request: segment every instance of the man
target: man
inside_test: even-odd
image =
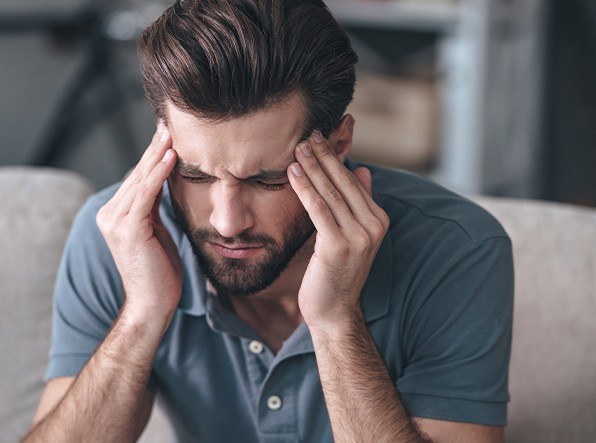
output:
[[[46,388],[27,441],[134,441],[142,432],[157,394],[171,418],[178,441],[257,442],[320,442],[501,441],[506,418],[507,374],[511,333],[512,283],[511,244],[497,221],[473,204],[417,176],[376,167],[361,168],[348,160],[355,121],[343,112],[353,97],[355,56],[348,39],[320,0],[188,0],[176,3],[141,36],[139,48],[147,93],[160,121],[155,136],[136,168],[124,182],[90,198],[75,221],[57,279],[52,350]]]

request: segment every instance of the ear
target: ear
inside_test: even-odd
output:
[[[344,161],[351,149],[352,145],[353,135],[355,120],[352,115],[346,114],[342,119],[337,127],[328,137],[327,141],[330,148],[336,155],[340,161]]]

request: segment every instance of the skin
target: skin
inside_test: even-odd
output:
[[[263,233],[281,242],[285,226],[294,218],[306,212],[317,230],[291,260],[285,272],[269,286],[249,296],[230,296],[236,314],[259,333],[275,353],[301,322],[305,321],[310,329],[335,441],[381,441],[502,442],[502,428],[408,417],[366,326],[359,304],[360,294],[375,255],[390,223],[385,212],[372,200],[370,173],[363,167],[352,173],[342,165],[352,143],[354,119],[348,114],[326,141],[318,132],[303,143],[300,138],[304,113],[299,97],[293,97],[277,106],[242,118],[217,123],[201,120],[168,105],[167,129],[162,124],[139,164],[114,196],[98,213],[97,222],[113,255],[124,284],[126,299],[122,312],[106,339],[77,378],[56,379],[49,382],[36,415],[36,425],[25,441],[133,441],[145,425],[153,400],[146,388],[152,360],[180,298],[182,279],[180,258],[158,215],[161,186],[168,177],[173,198],[186,208],[189,225],[210,229],[229,239],[245,231]],[[251,178],[264,170],[283,170],[287,175],[276,182],[285,185],[276,190],[265,189]],[[212,179],[202,183],[190,183],[179,174],[180,158],[187,165],[197,166]],[[245,259],[259,264],[263,251]],[[107,426],[112,430],[109,436],[104,433]],[[213,252],[213,260],[223,259]]]

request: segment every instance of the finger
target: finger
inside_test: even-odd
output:
[[[163,185],[156,197],[155,201],[151,210],[151,217],[154,235],[171,258],[172,257],[179,255],[178,249],[170,233],[163,223],[160,214],[160,210],[163,194]],[[175,266],[177,272],[179,277],[183,277],[180,269]]]
[[[353,172],[356,177],[360,183],[362,187],[362,192],[366,193],[366,197],[369,197],[371,202],[369,206],[371,210],[379,220],[383,222],[383,225],[388,227],[388,220],[386,212],[372,199],[372,180],[371,173],[369,169],[364,167],[357,167]]]
[[[363,226],[370,224],[375,215],[366,198],[366,192],[354,174],[345,167],[326,145],[323,147],[319,142],[318,153],[311,154],[316,143],[309,141],[300,145],[297,150],[296,157],[303,167],[316,189],[324,194],[334,195],[326,190],[328,186],[332,186],[350,212],[353,219]]]
[[[345,166],[335,155],[331,150],[321,133],[317,130],[313,134],[309,141],[311,147],[322,168],[330,178],[342,195],[344,199],[352,211],[356,216],[361,215],[367,215],[366,206],[378,220],[383,220],[386,214],[377,204],[372,197],[372,184],[371,180],[366,181],[371,184],[368,190],[357,178],[356,175]],[[362,217],[358,219],[366,226],[370,221],[367,217]],[[359,188],[360,192],[355,192],[355,188]]]
[[[321,168],[316,158],[309,152],[308,142],[302,142],[296,149],[295,156],[305,172],[311,185],[318,194],[322,197],[333,216],[337,224],[342,228],[349,229],[354,228],[353,224],[358,222],[351,209],[344,200],[343,195]]]
[[[372,187],[370,170],[364,167],[358,167],[353,172],[356,177],[360,183],[366,191],[368,195],[372,195]]]
[[[160,161],[151,172],[139,185],[137,189],[135,198],[130,209],[129,215],[138,220],[144,219],[151,214],[165,181],[173,169],[176,162],[177,155],[173,149],[168,149]]]
[[[362,188],[362,192],[365,193],[365,197],[369,203],[369,206],[371,210],[386,229],[389,227],[389,219],[387,214],[372,198],[372,180],[371,173],[369,169],[364,167],[357,167],[353,172],[356,177],[360,183]]]
[[[121,189],[124,193],[132,186],[139,182],[148,173],[147,164],[156,164],[156,159],[160,159],[164,154],[169,141],[169,133],[163,121],[160,121],[156,130],[153,135],[152,140],[139,161],[123,182]]]
[[[159,191],[156,197],[155,201],[151,210],[151,216],[154,224],[160,224],[161,222],[161,218],[159,210],[160,209],[163,192],[163,186],[162,186]]]
[[[318,233],[332,241],[340,238],[341,234],[338,224],[335,218],[324,199],[314,187],[302,168],[299,163],[295,162],[288,167],[288,176],[291,185],[308,214]]]
[[[171,138],[167,130],[158,130],[154,135],[152,142],[133,171],[123,183],[114,197],[115,207],[116,214],[124,215],[128,214],[135,199],[140,186],[143,181],[161,160],[165,154],[167,150],[171,148]]]
[[[138,165],[141,176],[145,177],[149,175],[153,169],[154,166],[161,161],[166,152],[171,146],[171,137],[168,129],[161,122],[156,132],[154,135],[150,144],[144,153]]]
[[[132,178],[139,178],[143,165],[152,158],[155,154],[155,149],[159,147],[160,143],[164,143],[169,135],[167,128],[161,119],[160,120],[154,133],[151,141],[147,148],[135,166],[130,172],[125,179]]]
[[[368,192],[356,178],[352,171],[347,168],[331,150],[321,133],[317,130],[313,134],[309,140],[309,144],[313,152],[315,157],[323,170],[344,196],[345,200],[352,209],[362,209],[362,196],[368,205]],[[361,193],[354,192],[356,187],[365,193],[363,197]]]

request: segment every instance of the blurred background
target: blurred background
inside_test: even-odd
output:
[[[360,59],[356,97],[349,110],[357,118],[354,158],[415,171],[462,193],[533,198],[596,206],[596,0],[327,0],[327,4],[351,36]],[[139,32],[170,4],[165,0],[2,0],[0,7],[0,165],[37,165],[72,169],[89,178],[99,188],[116,181],[137,161],[154,132],[154,118],[142,91],[135,44]]]

